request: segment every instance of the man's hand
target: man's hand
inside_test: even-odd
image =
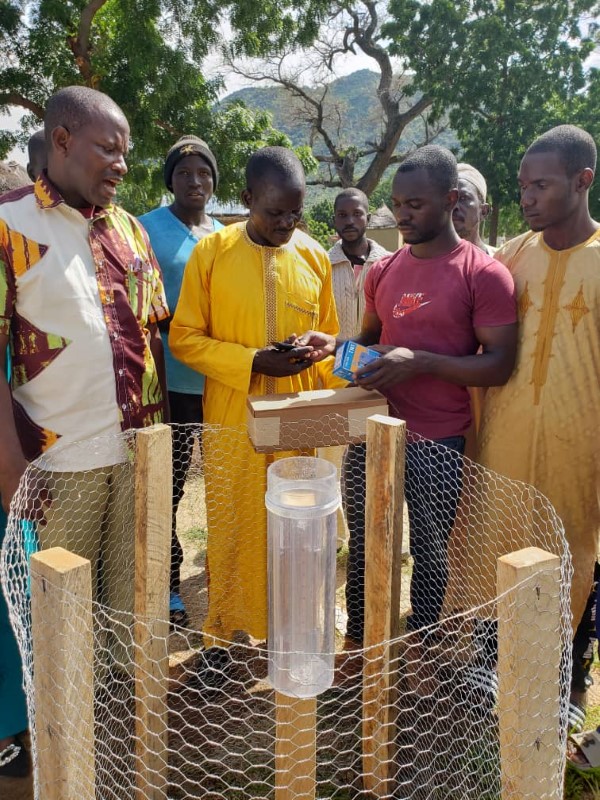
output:
[[[257,351],[254,357],[252,368],[252,372],[274,377],[286,377],[300,373],[313,363],[309,358],[313,348],[306,346],[297,346],[290,350],[284,351],[277,350],[275,346],[270,346]]]
[[[296,344],[304,346],[310,346],[312,350],[307,357],[313,362],[317,362],[322,360],[331,355],[335,352],[336,340],[334,336],[322,332],[310,330],[306,332],[296,339]]]
[[[380,391],[407,380],[422,372],[419,365],[418,352],[403,347],[379,346],[371,348],[384,353],[382,357],[357,370],[355,374],[355,383],[363,388]]]

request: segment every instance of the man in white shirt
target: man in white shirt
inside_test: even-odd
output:
[[[371,266],[377,261],[390,253],[374,241],[366,237],[366,230],[370,217],[367,196],[360,189],[350,188],[344,190],[337,195],[334,202],[334,227],[340,238],[328,253],[332,266],[333,289],[340,326],[340,339],[351,338],[359,333],[364,311],[364,283]]]

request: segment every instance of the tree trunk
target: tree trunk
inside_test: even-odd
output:
[[[492,210],[490,218],[490,226],[489,243],[492,247],[496,247],[498,234],[499,214],[500,208],[499,204],[493,203]]]

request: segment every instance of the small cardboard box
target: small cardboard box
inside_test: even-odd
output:
[[[352,381],[356,370],[381,357],[381,354],[374,350],[363,346],[353,341],[346,341],[336,352],[333,374],[338,377]]]
[[[357,386],[352,388],[315,390],[295,393],[258,396],[249,396],[247,400],[248,433],[256,452],[269,452],[318,448],[362,442],[366,440],[366,419],[375,414],[388,415],[388,404],[384,396],[375,391],[366,391]]]

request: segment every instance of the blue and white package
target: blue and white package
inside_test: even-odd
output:
[[[381,357],[381,354],[374,350],[363,346],[353,341],[347,341],[337,350],[334,364],[333,374],[340,378],[352,381],[355,372],[362,367]]]

